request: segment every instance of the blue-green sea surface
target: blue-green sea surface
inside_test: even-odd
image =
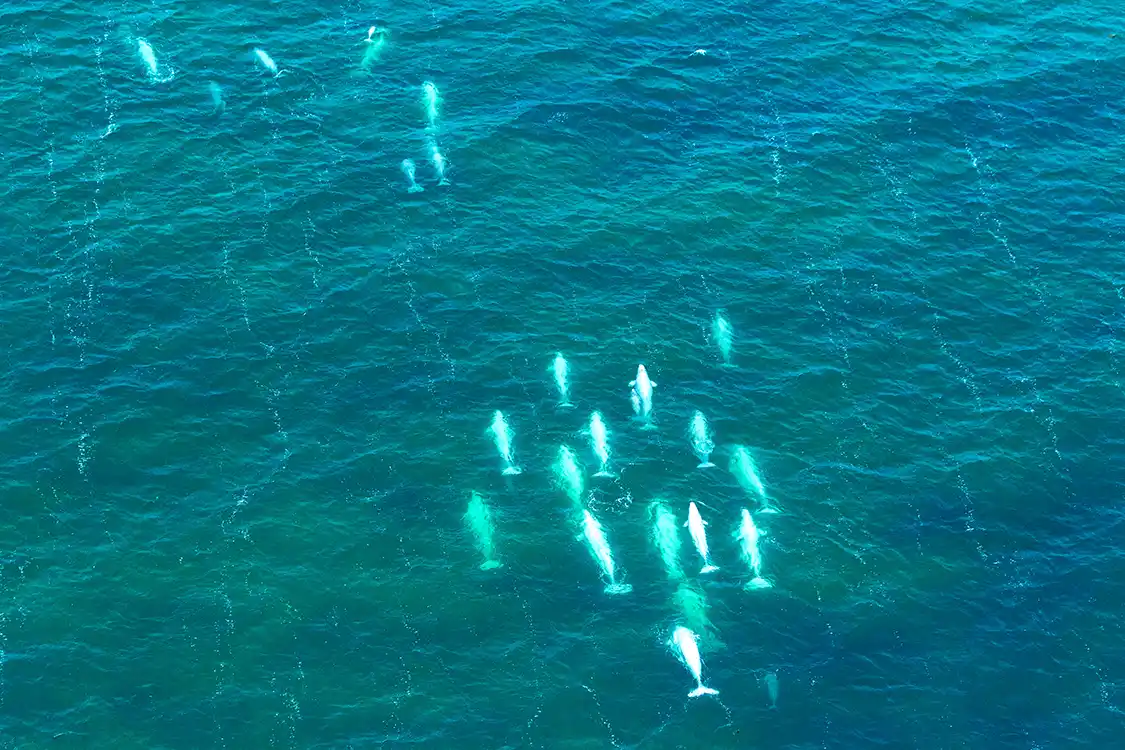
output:
[[[258,748],[972,750],[1120,747],[1125,739],[1125,104],[1125,13],[1119,3],[645,1],[370,2],[8,0],[1,9],[0,254],[0,749]],[[597,518],[627,593],[612,595],[583,538],[580,507]],[[696,681],[668,644],[678,623],[698,631],[703,682],[720,694],[689,698]],[[744,589],[752,575],[735,536],[744,507],[754,514],[766,587]],[[681,581],[653,543],[654,499],[674,515]],[[735,445],[748,449],[775,515],[729,471]],[[716,467],[699,469],[687,428],[696,409],[710,422]],[[629,391],[641,363],[653,380],[651,430],[635,417]],[[694,501],[718,570],[704,575],[685,523]],[[586,428],[595,409],[605,418],[611,477],[601,478]],[[585,488],[572,500],[554,470],[562,444],[573,449]],[[489,426],[502,410],[519,474],[506,475]],[[474,491],[487,506],[492,548],[475,536],[466,514]],[[559,352],[568,361],[570,409],[560,407],[551,363]],[[728,367],[712,334],[720,310],[733,331]]]

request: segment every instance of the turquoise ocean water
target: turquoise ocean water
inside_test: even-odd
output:
[[[2,6],[0,312],[0,748],[795,748],[870,749],[1111,748],[1125,746],[1125,200],[1125,11],[1115,2],[657,2],[343,3],[11,0]],[[653,544],[650,503],[660,498],[681,524],[697,501],[718,571],[703,576],[685,528],[680,559],[697,602],[704,679],[720,695],[688,698],[695,681],[667,645],[674,625],[689,620]],[[561,444],[574,448],[590,490],[581,501],[601,521],[629,595],[609,596],[552,467]],[[490,505],[500,568],[485,571],[463,515],[474,490]],[[751,590],[734,534],[743,508],[756,512],[767,589]],[[734,444],[750,448],[778,514],[763,514],[727,468]],[[600,479],[584,428],[596,408],[606,419],[614,478]],[[634,419],[628,386],[642,362],[655,382],[652,431]],[[716,468],[697,470],[687,425],[698,408],[714,430]],[[508,417],[519,475],[507,477],[487,429],[497,408]],[[560,409],[549,366],[557,351],[569,359],[573,409]],[[721,309],[733,328],[731,367],[723,366],[710,326]],[[432,125],[422,99],[425,80],[441,95]],[[449,185],[438,185],[430,144],[446,156]],[[421,192],[408,192],[402,160],[413,159]],[[137,39],[152,45],[157,72],[147,70]],[[370,26],[387,29],[377,53],[366,40]],[[277,61],[276,77],[254,58],[258,47]]]

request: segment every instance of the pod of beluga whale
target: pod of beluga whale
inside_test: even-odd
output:
[[[699,645],[709,631],[705,590],[685,578],[680,562],[681,545],[679,522],[661,501],[651,504],[652,540],[661,557],[667,577],[676,583],[676,607],[690,627],[676,626],[668,642],[696,682],[691,697],[718,693],[703,683]],[[601,522],[587,509],[581,508],[582,536],[606,584],[606,594],[626,594],[633,588],[622,582]],[[483,495],[472,491],[463,519],[482,560],[480,570],[492,570],[503,566],[495,552],[493,513]],[[741,521],[734,535],[742,559],[751,574],[747,589],[767,588],[773,585],[762,575],[761,535],[750,510],[741,509]],[[743,489],[760,501],[759,513],[776,513],[752,454],[745,446],[736,445],[731,454],[730,469]],[[448,185],[448,162],[436,140],[441,95],[430,80],[422,84],[424,111],[429,132],[428,151],[439,185]],[[565,445],[559,449],[554,472],[567,495],[579,508],[586,489],[583,470],[572,450]],[[632,408],[645,429],[654,429],[652,396],[655,385],[642,363],[629,385]],[[708,421],[701,411],[694,411],[689,427],[690,443],[701,468],[713,467],[714,441]],[[502,475],[522,473],[513,458],[512,432],[502,411],[496,411],[489,429],[502,462]],[[608,430],[602,412],[592,412],[587,432],[599,467],[594,477],[610,477]],[[690,502],[685,525],[703,564],[700,573],[715,571],[706,537],[705,523],[695,502]],[[731,363],[733,334],[731,325],[721,311],[715,314],[710,330],[723,364]],[[158,81],[171,79],[172,69],[159,64],[155,50],[146,39],[137,38],[137,53],[149,78]],[[373,26],[368,30],[360,66],[365,69],[378,60],[387,40],[387,30]],[[560,407],[571,407],[568,363],[560,352],[551,364]],[[266,50],[253,48],[255,62],[275,77],[282,73]],[[415,163],[405,158],[400,165],[411,193],[423,191],[417,181]],[[777,708],[777,676],[770,672],[764,679],[772,708]],[[215,114],[225,109],[221,87],[211,82],[210,91]],[[162,79],[162,68],[169,75]]]

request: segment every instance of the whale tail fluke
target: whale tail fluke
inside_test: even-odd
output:
[[[706,564],[701,568],[700,573],[703,574],[709,573],[718,570],[718,566],[711,564]]]
[[[494,560],[488,560],[479,566],[480,570],[484,571],[493,570],[499,568],[504,566],[501,562]]]
[[[702,685],[699,685],[698,687],[690,692],[688,697],[699,697],[705,695],[717,695],[719,691]]]
[[[746,590],[758,590],[772,587],[772,583],[760,576],[757,576],[748,582],[745,586]]]
[[[510,465],[501,472],[505,476],[511,476],[521,474],[522,470],[518,467],[513,465]]]
[[[646,420],[642,425],[640,429],[644,430],[649,431],[657,429],[654,423]]]
[[[626,594],[632,592],[633,588],[631,584],[618,583],[614,583],[606,586],[604,590],[606,594],[617,595]]]
[[[438,185],[441,186],[446,186],[450,184],[450,181],[446,178],[442,177],[439,181]]]
[[[764,514],[776,514],[780,513],[779,509],[771,505],[767,505],[763,507],[757,512]]]
[[[594,474],[593,476],[596,477],[611,478],[615,476],[614,474],[605,469],[602,469]]]
[[[418,193],[424,191],[424,188],[420,185],[415,184],[408,188],[408,193]]]
[[[563,400],[558,403],[557,408],[562,409],[571,409],[575,406],[568,400]]]
[[[716,467],[714,463],[708,460],[698,464],[697,468],[701,469],[706,468],[711,468]]]

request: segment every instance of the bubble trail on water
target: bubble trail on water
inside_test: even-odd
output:
[[[929,330],[933,337],[938,351],[954,366],[953,376],[971,397],[979,414],[983,410],[982,391],[973,372],[956,353],[944,334],[941,325],[942,313],[932,301],[933,297],[922,274],[914,271],[907,276],[917,287],[913,292],[927,308],[930,319]],[[917,246],[917,238],[921,233],[918,211],[895,167],[887,156],[876,158],[874,166],[897,204],[908,212],[907,226],[909,234],[904,233],[902,228],[896,229],[896,237],[906,245]],[[965,521],[964,528],[982,560],[988,559],[978,532],[973,496],[964,477],[961,465],[948,450],[947,439],[942,439],[936,448],[945,466],[952,472]],[[915,520],[916,546],[920,546],[920,509],[911,502]],[[939,419],[940,423],[945,424],[947,420]]]

